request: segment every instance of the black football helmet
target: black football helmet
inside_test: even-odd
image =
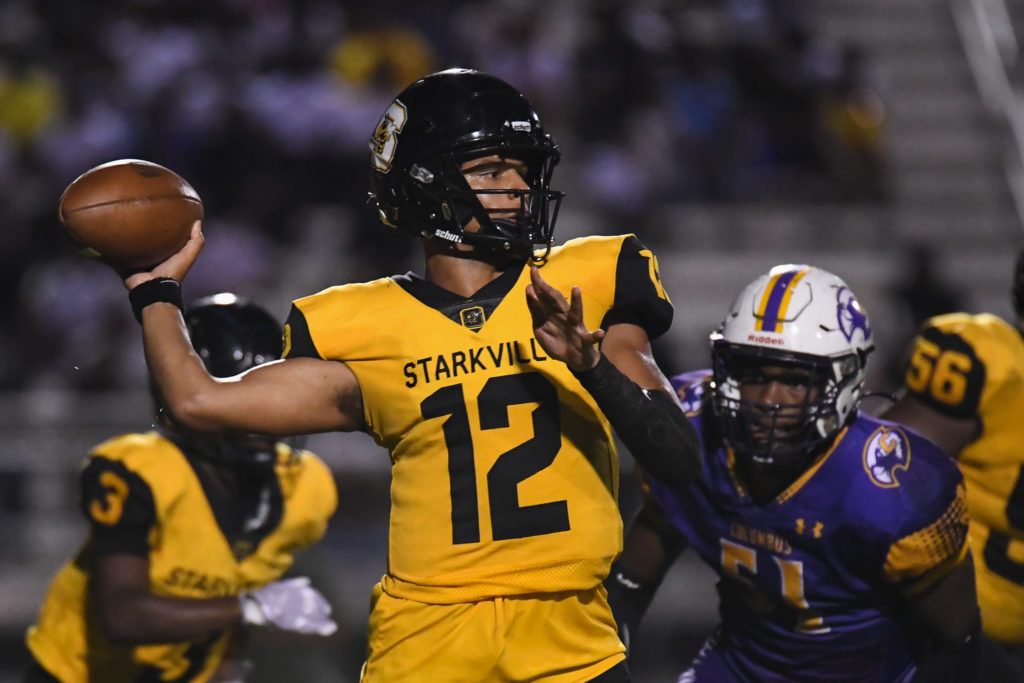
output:
[[[399,94],[383,114],[369,142],[371,166],[371,195],[383,223],[420,237],[441,239],[471,245],[478,254],[504,261],[543,261],[553,240],[553,229],[563,193],[549,189],[553,169],[561,157],[556,143],[544,129],[531,104],[518,90],[499,78],[471,69],[451,69],[422,77]],[[515,219],[492,219],[476,197],[479,192],[471,190],[460,169],[463,162],[490,154],[525,162],[527,190],[489,190],[485,192],[517,194],[522,206]],[[475,217],[481,226],[478,232],[465,232],[464,227]],[[544,248],[543,254],[535,256],[535,247]]]
[[[282,327],[265,309],[229,293],[221,293],[196,301],[186,311],[184,318],[192,344],[210,374],[219,378],[231,377],[263,363],[280,358],[282,350]]]
[[[280,358],[283,346],[282,327],[266,310],[233,294],[220,293],[195,301],[186,310],[184,318],[191,343],[209,373],[216,378],[232,377],[263,363]],[[182,429],[163,408],[163,402],[154,388],[158,409],[158,417],[186,442],[188,452],[227,467],[249,477],[263,478],[271,474],[277,459],[277,439],[266,435],[226,432],[209,434]]]

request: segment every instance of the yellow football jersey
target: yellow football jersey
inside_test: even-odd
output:
[[[978,418],[982,434],[957,455],[967,486],[967,501],[970,518],[969,538],[977,572],[978,594],[986,633],[1003,642],[1024,644],[1024,446],[1024,339],[1019,331],[994,315],[953,313],[929,319],[915,341],[904,381],[909,391],[932,408],[953,418]]]
[[[104,552],[125,552],[149,556],[150,584],[154,594],[186,598],[226,597],[279,579],[293,562],[293,553],[321,539],[338,500],[332,472],[314,454],[278,444],[276,478],[265,487],[249,525],[236,518],[234,526],[199,468],[194,468],[176,444],[159,432],[121,435],[94,448],[81,473],[82,507],[94,531],[77,556],[59,571],[49,588],[36,625],[29,628],[26,642],[37,662],[64,683],[158,681],[205,682],[222,661],[230,630],[196,641],[130,647],[112,644],[104,637],[88,589],[90,556],[102,547]]]
[[[534,336],[525,294],[530,268],[508,270],[467,300],[410,274],[331,288],[295,302],[286,327],[285,355],[344,361],[359,380],[369,433],[390,452],[392,471],[388,569],[382,585],[389,594],[422,602],[444,604],[542,592],[586,590],[599,585],[622,546],[622,524],[617,504],[619,463],[610,424],[564,363],[548,358]],[[540,274],[566,296],[574,285],[582,289],[585,323],[589,330],[625,321],[644,326],[652,338],[664,332],[671,322],[672,306],[660,282],[655,257],[632,235],[576,239],[552,250]]]

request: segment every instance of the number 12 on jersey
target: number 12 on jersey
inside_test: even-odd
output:
[[[525,506],[519,505],[518,484],[550,466],[561,447],[560,404],[555,386],[538,372],[491,377],[476,397],[481,430],[509,428],[509,408],[514,405],[536,403],[537,407],[532,412],[533,437],[500,454],[487,474],[487,491],[493,540],[505,540],[568,531],[570,527],[567,502],[563,500]],[[420,403],[421,413],[425,419],[445,418],[442,427],[447,448],[452,510],[452,544],[476,543],[480,541],[480,526],[475,454],[463,384],[454,384],[437,390]]]

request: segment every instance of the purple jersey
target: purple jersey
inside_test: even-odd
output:
[[[896,424],[861,414],[838,437],[836,443],[778,497],[761,506],[755,505],[734,475],[733,454],[717,440],[711,408],[703,409],[708,370],[676,376],[672,381],[693,424],[701,435],[705,460],[702,475],[685,489],[673,490],[646,474],[649,493],[692,547],[720,576],[718,587],[722,623],[681,681],[909,681],[915,673],[915,653],[920,651],[922,634],[912,623],[900,594],[952,567],[966,552],[966,517],[962,478],[955,462],[932,443]]]

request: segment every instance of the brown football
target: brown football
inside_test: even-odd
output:
[[[188,240],[193,222],[203,219],[204,211],[202,201],[190,184],[174,172],[160,165],[139,159],[121,159],[96,166],[76,178],[64,191],[59,202],[59,220],[66,232],[88,255],[99,258],[116,267],[131,269],[144,269],[157,265],[181,249]]]

